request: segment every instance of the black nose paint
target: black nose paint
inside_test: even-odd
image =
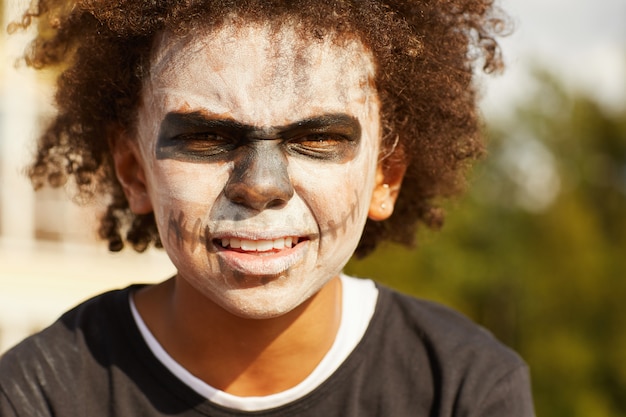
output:
[[[254,140],[244,147],[240,147],[234,151],[234,169],[225,188],[225,196],[233,202],[247,206],[257,210],[282,207],[293,195],[294,191],[288,173],[288,160],[283,151],[278,140]]]

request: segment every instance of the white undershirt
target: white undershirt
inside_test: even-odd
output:
[[[145,341],[152,352],[163,365],[179,379],[200,395],[217,404],[230,408],[243,411],[259,411],[284,405],[304,396],[312,391],[333,374],[336,369],[340,366],[358,344],[366,330],[373,315],[379,291],[371,280],[353,278],[342,274],[341,278],[342,286],[342,316],[338,332],[331,348],[310,375],[297,385],[285,391],[265,396],[249,397],[242,397],[233,395],[214,388],[193,375],[179,364],[166,352],[147,327],[136,308],[133,297],[129,297],[131,310],[135,321]]]

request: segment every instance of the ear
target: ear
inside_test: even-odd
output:
[[[369,219],[376,221],[382,221],[387,219],[392,215],[397,198],[399,193],[406,169],[406,165],[402,163],[398,163],[386,166],[381,162],[377,167],[375,183],[368,213]]]
[[[154,210],[147,190],[145,173],[139,151],[135,143],[129,138],[124,135],[118,135],[112,136],[108,143],[112,153],[116,174],[125,194],[132,212],[136,214],[149,214]]]

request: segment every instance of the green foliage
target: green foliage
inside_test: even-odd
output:
[[[470,191],[464,199],[448,207],[449,219],[442,233],[420,232],[420,245],[414,250],[385,246],[367,260],[350,263],[346,272],[361,276],[374,277],[387,284],[414,295],[437,300],[463,311],[521,354],[531,366],[537,415],[597,417],[626,415],[626,111],[609,111],[584,95],[570,95],[549,74],[537,72],[538,95],[520,107],[511,120],[491,123],[490,129],[490,155],[474,172]]]

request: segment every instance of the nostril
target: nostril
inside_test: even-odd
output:
[[[287,201],[280,199],[276,199],[271,201],[266,205],[266,208],[271,209],[278,209],[283,207],[286,205]]]

